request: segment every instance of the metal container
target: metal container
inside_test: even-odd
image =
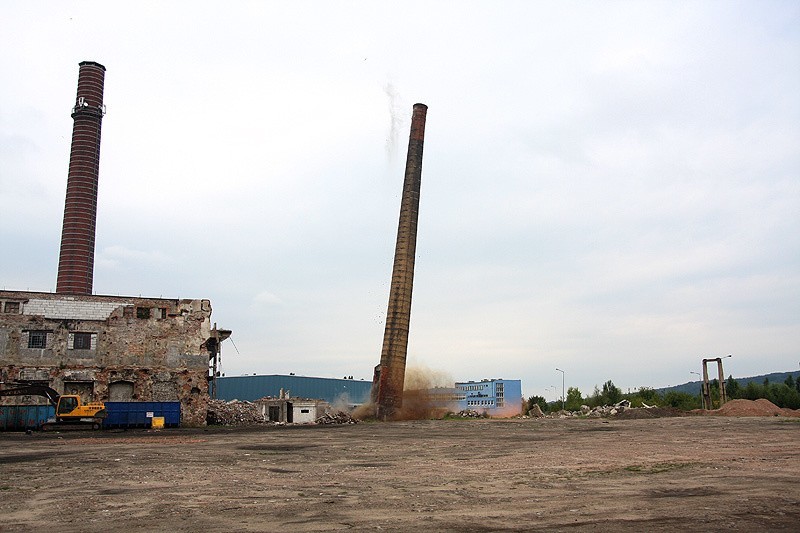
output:
[[[153,418],[163,418],[163,427],[178,427],[180,423],[180,415],[181,411],[180,402],[105,402],[107,415],[103,423],[103,428],[153,428]]]
[[[29,429],[40,429],[43,424],[50,418],[55,417],[55,410],[53,406],[49,405],[0,405],[0,430],[9,431],[23,431]]]

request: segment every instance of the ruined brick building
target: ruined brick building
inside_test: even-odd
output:
[[[86,400],[133,401],[181,401],[182,423],[189,425],[205,424],[208,395],[208,362],[216,347],[210,322],[211,308],[209,300],[180,300],[4,291],[0,291],[0,380],[4,383],[45,383],[61,393],[79,394]],[[20,399],[6,398],[10,402]]]
[[[0,388],[22,383],[47,384],[61,394],[78,393],[86,400],[117,401],[180,401],[182,424],[203,426],[206,418],[209,384],[216,376],[216,365],[220,342],[230,335],[230,331],[217,329],[211,322],[211,303],[205,299],[184,299],[142,298],[92,295],[101,125],[105,110],[103,99],[105,67],[95,62],[80,62],[77,97],[72,111],[73,127],[56,293],[0,291]],[[40,398],[2,398],[3,403],[38,403]]]

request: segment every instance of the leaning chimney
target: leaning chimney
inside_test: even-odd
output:
[[[378,419],[386,420],[394,417],[402,406],[413,284],[423,149],[427,106],[419,103],[414,105],[411,126],[393,269],[380,366],[376,371],[375,379],[378,383],[376,413]]]
[[[105,67],[97,62],[85,61],[80,63],[76,101],[71,115],[74,120],[59,260],[56,292],[67,294],[92,294],[96,224],[101,126],[104,113],[103,96]]]

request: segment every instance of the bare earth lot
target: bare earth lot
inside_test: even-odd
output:
[[[564,419],[424,421],[330,426],[264,427],[241,429],[200,429],[0,434],[0,531],[329,531],[340,530],[435,531],[750,531],[800,531],[800,419],[779,417],[688,417],[635,420]]]

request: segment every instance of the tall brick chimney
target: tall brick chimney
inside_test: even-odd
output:
[[[105,67],[97,62],[85,61],[79,64],[79,72],[76,102],[71,115],[74,121],[59,260],[56,292],[67,294],[92,294],[96,224],[101,126],[104,113],[103,98]]]
[[[427,106],[419,103],[414,105],[411,126],[394,262],[379,373],[376,379],[378,383],[376,413],[377,418],[385,420],[393,418],[402,406],[404,381],[411,309],[421,178],[422,162]]]

